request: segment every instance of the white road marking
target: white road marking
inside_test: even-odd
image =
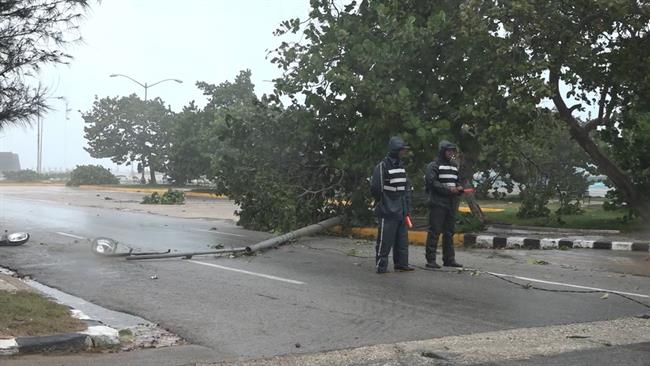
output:
[[[218,234],[227,235],[231,236],[244,237],[245,235],[236,234],[228,233],[223,232],[214,230],[198,229],[192,229],[190,230],[201,232],[208,232]]]
[[[485,272],[493,275],[501,277],[505,277],[514,278],[526,281],[534,282],[552,285],[583,289],[587,290],[607,292],[612,293],[630,296],[645,298],[650,298],[650,295],[641,294],[618,291],[599,288],[583,286],[557,282],[548,281],[525,277],[516,276],[516,275],[503,274],[491,272]]]
[[[27,201],[43,203],[61,203],[61,202],[54,200],[37,199],[33,198],[28,198],[12,196],[4,196],[3,199],[7,199],[19,201]]]
[[[258,273],[239,269],[228,267],[223,266],[215,264],[198,261],[192,260],[186,260],[189,262],[197,264],[211,267],[241,273],[270,279],[288,283],[301,285],[305,284],[304,282],[293,280],[275,276]]]
[[[73,262],[68,261],[64,262],[60,262],[42,263],[34,264],[22,265],[21,268],[39,268],[43,267],[60,266],[71,266],[69,265],[74,264],[77,262]]]
[[[56,232],[56,234],[60,235],[77,239],[81,239],[82,240],[87,238],[80,236],[79,236],[72,234],[70,234],[62,232]]]

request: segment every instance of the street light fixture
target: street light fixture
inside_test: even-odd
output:
[[[123,77],[128,79],[139,85],[144,88],[144,98],[145,102],[147,100],[148,92],[148,88],[152,87],[161,83],[168,81],[173,81],[177,83],[182,83],[183,81],[179,79],[170,78],[161,80],[151,84],[146,83],[148,82],[142,83],[127,75],[121,74],[111,74],[108,76],[113,77]]]

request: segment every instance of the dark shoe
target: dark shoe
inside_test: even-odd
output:
[[[431,269],[439,269],[442,267],[435,262],[428,262],[430,263],[426,263],[425,267]]]
[[[442,264],[447,267],[453,267],[462,268],[463,266],[463,265],[458,263],[454,261],[452,262]]]
[[[388,273],[388,270],[384,269],[377,269],[376,272],[378,274],[384,274]]]
[[[395,271],[404,272],[414,271],[415,269],[414,267],[408,266],[396,266],[395,269]]]

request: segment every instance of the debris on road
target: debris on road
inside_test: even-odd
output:
[[[175,346],[187,343],[181,338],[154,324],[142,324],[137,326],[120,330],[120,339],[122,344],[121,351],[129,351],[146,348],[158,348]]]
[[[533,258],[529,258],[528,261],[529,264],[542,265],[546,265],[550,264],[550,263],[544,260],[537,259]]]

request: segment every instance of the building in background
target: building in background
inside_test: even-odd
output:
[[[0,152],[0,177],[3,177],[3,172],[12,171],[19,171],[21,170],[19,158],[19,155],[11,152]]]

